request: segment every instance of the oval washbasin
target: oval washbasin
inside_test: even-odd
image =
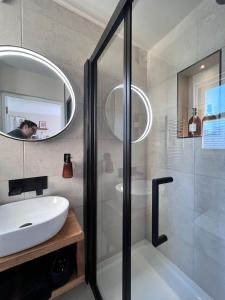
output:
[[[132,209],[141,209],[146,208],[147,204],[147,199],[151,193],[152,186],[151,185],[151,181],[149,180],[132,180],[131,185],[131,193]],[[120,183],[115,186],[115,189],[116,187],[118,197],[117,201],[119,201],[121,206],[122,206],[123,200],[123,183]]]
[[[0,206],[0,257],[6,256],[29,248],[39,244],[49,239],[59,232],[64,224],[67,217],[69,206],[69,202],[65,197],[51,196],[45,196],[47,197],[42,197],[15,202],[3,205]]]

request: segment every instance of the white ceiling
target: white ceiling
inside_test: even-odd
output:
[[[134,0],[133,19],[133,35],[135,43],[146,50],[149,49],[162,38],[186,16],[196,7],[199,5],[202,0]],[[54,0],[55,2],[89,19],[102,26],[105,26],[110,18],[119,0]]]

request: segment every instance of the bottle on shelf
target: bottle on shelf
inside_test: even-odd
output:
[[[188,125],[189,137],[192,137],[201,136],[201,120],[197,114],[197,108],[192,108],[192,116],[189,120]]]

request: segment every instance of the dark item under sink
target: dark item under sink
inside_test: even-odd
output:
[[[11,300],[13,296],[13,290],[12,288],[14,280],[13,271],[9,270],[0,273],[0,299],[3,300]]]
[[[67,283],[70,279],[76,268],[76,264],[75,253],[76,249],[75,245],[61,249],[55,253],[53,259],[52,263],[51,272],[52,285],[53,289],[56,289],[62,286]]]
[[[49,272],[49,257],[45,256],[24,264],[22,272],[23,276],[23,285],[20,294],[20,300],[48,300],[51,296],[52,288],[51,284],[51,280]]]

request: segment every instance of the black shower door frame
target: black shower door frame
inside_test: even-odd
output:
[[[103,300],[97,284],[97,74],[98,71],[97,66],[98,60],[108,45],[116,31],[122,22],[124,22],[124,92],[123,143],[123,235],[123,245],[122,284],[122,300],[131,300],[131,88],[132,66],[132,0],[120,0],[93,53],[90,58],[86,62],[84,68],[84,132],[85,139],[84,144],[84,217],[85,243],[85,255],[86,259],[85,274],[86,281],[91,287],[96,300]]]

